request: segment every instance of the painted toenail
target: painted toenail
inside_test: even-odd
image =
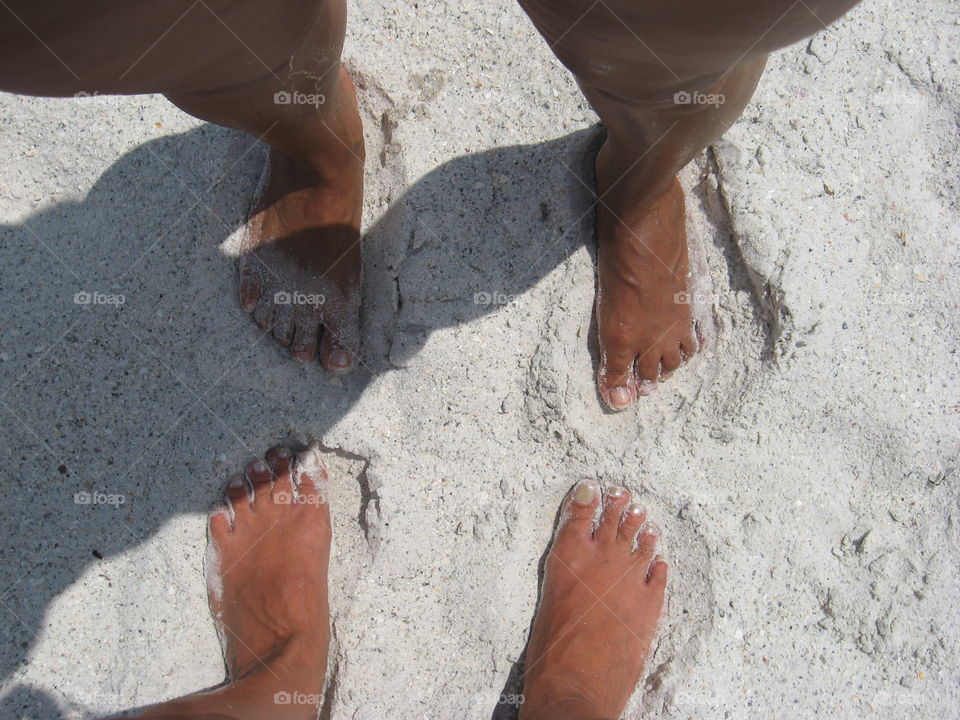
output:
[[[352,359],[350,354],[346,351],[341,349],[333,351],[330,356],[329,361],[332,366],[339,368],[349,368],[352,364]]]
[[[624,387],[616,387],[610,390],[609,397],[611,405],[617,408],[625,408],[630,405],[633,401],[631,394],[628,388]]]
[[[633,503],[628,507],[627,511],[631,516],[635,517],[639,517],[645,513],[645,508],[641,505],[637,503]]]
[[[253,463],[252,467],[253,471],[259,474],[265,474],[268,470],[267,465],[263,461],[258,459]]]
[[[623,497],[627,493],[626,489],[620,486],[611,486],[607,491],[607,496],[611,499],[619,499]]]
[[[597,484],[591,481],[581,481],[576,487],[573,498],[574,502],[580,505],[588,506],[592,504],[597,495],[599,489]]]
[[[655,522],[651,521],[647,521],[643,523],[640,529],[640,534],[652,536],[659,537],[661,532],[659,526]]]
[[[244,479],[241,477],[235,477],[230,479],[228,483],[228,487],[233,488],[238,488],[244,486]]]

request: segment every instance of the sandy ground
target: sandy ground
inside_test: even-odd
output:
[[[354,1],[346,57],[362,80],[368,147],[366,352],[360,371],[342,380],[291,362],[237,308],[234,265],[238,234],[263,162],[263,149],[244,136],[193,120],[156,97],[53,100],[0,96],[2,339],[0,345],[3,538],[0,560],[0,718],[88,718],[218,684],[224,674],[203,594],[204,512],[229,473],[288,434],[321,444],[334,474],[333,639],[327,718],[511,718],[499,696],[510,693],[536,599],[538,567],[562,493],[581,476],[631,486],[661,522],[672,577],[663,632],[627,718],[960,718],[960,598],[958,322],[960,19],[956,3],[869,0],[836,26],[776,56],[744,118],[685,172],[691,231],[705,243],[719,336],[712,349],[630,413],[603,414],[593,387],[591,162],[595,117],[517,7],[501,0],[469,5]]]

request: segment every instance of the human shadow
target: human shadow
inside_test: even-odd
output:
[[[228,474],[293,430],[321,439],[381,374],[404,371],[433,330],[482,317],[530,289],[583,244],[592,232],[592,157],[597,131],[584,130],[544,143],[500,148],[452,159],[407,188],[398,188],[387,210],[365,235],[364,344],[359,365],[349,376],[330,377],[316,364],[299,366],[241,311],[236,297],[235,259],[224,252],[225,242],[243,223],[262,165],[262,150],[241,135],[210,124],[150,141],[119,158],[81,199],[44,206],[19,223],[0,225],[0,301],[3,307],[0,376],[2,529],[0,539],[0,677],[8,688],[0,702],[0,718],[61,717],[64,699],[21,680],[37,638],[47,627],[51,604],[96,564],[146,543],[171,517],[206,511]],[[111,712],[110,701],[92,699],[85,712]]]

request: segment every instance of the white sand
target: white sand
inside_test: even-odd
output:
[[[328,453],[337,539],[333,556],[332,718],[489,718],[523,646],[536,597],[537,567],[564,491],[580,476],[628,485],[654,511],[673,570],[664,632],[627,718],[960,718],[958,527],[958,165],[960,18],[955,4],[869,0],[840,24],[774,58],[754,102],[728,135],[684,174],[694,231],[705,239],[720,335],[712,349],[630,413],[603,414],[593,388],[590,324],[593,284],[586,152],[595,118],[519,10],[509,3],[353,3],[347,58],[368,79],[363,98],[369,140],[366,356],[361,372],[340,380],[289,361],[238,309],[232,254],[263,158],[246,137],[196,122],[156,97],[49,100],[2,96],[2,165],[2,493],[0,718],[82,718],[157,701],[220,682],[223,674],[216,634],[204,604],[204,512],[229,474],[287,433],[322,442]],[[80,291],[125,296],[123,306],[73,303]],[[82,492],[123,493],[123,505],[73,501]]]

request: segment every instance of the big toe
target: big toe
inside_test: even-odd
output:
[[[601,499],[601,493],[599,484],[592,480],[582,480],[576,484],[566,497],[559,526],[557,532],[557,542],[561,544],[568,541],[587,540],[591,539],[596,511]]]
[[[598,389],[601,396],[608,407],[615,411],[624,410],[636,402],[638,395],[637,379],[634,370],[635,353],[631,347],[614,339],[605,342],[601,340],[601,363],[598,374]]]

